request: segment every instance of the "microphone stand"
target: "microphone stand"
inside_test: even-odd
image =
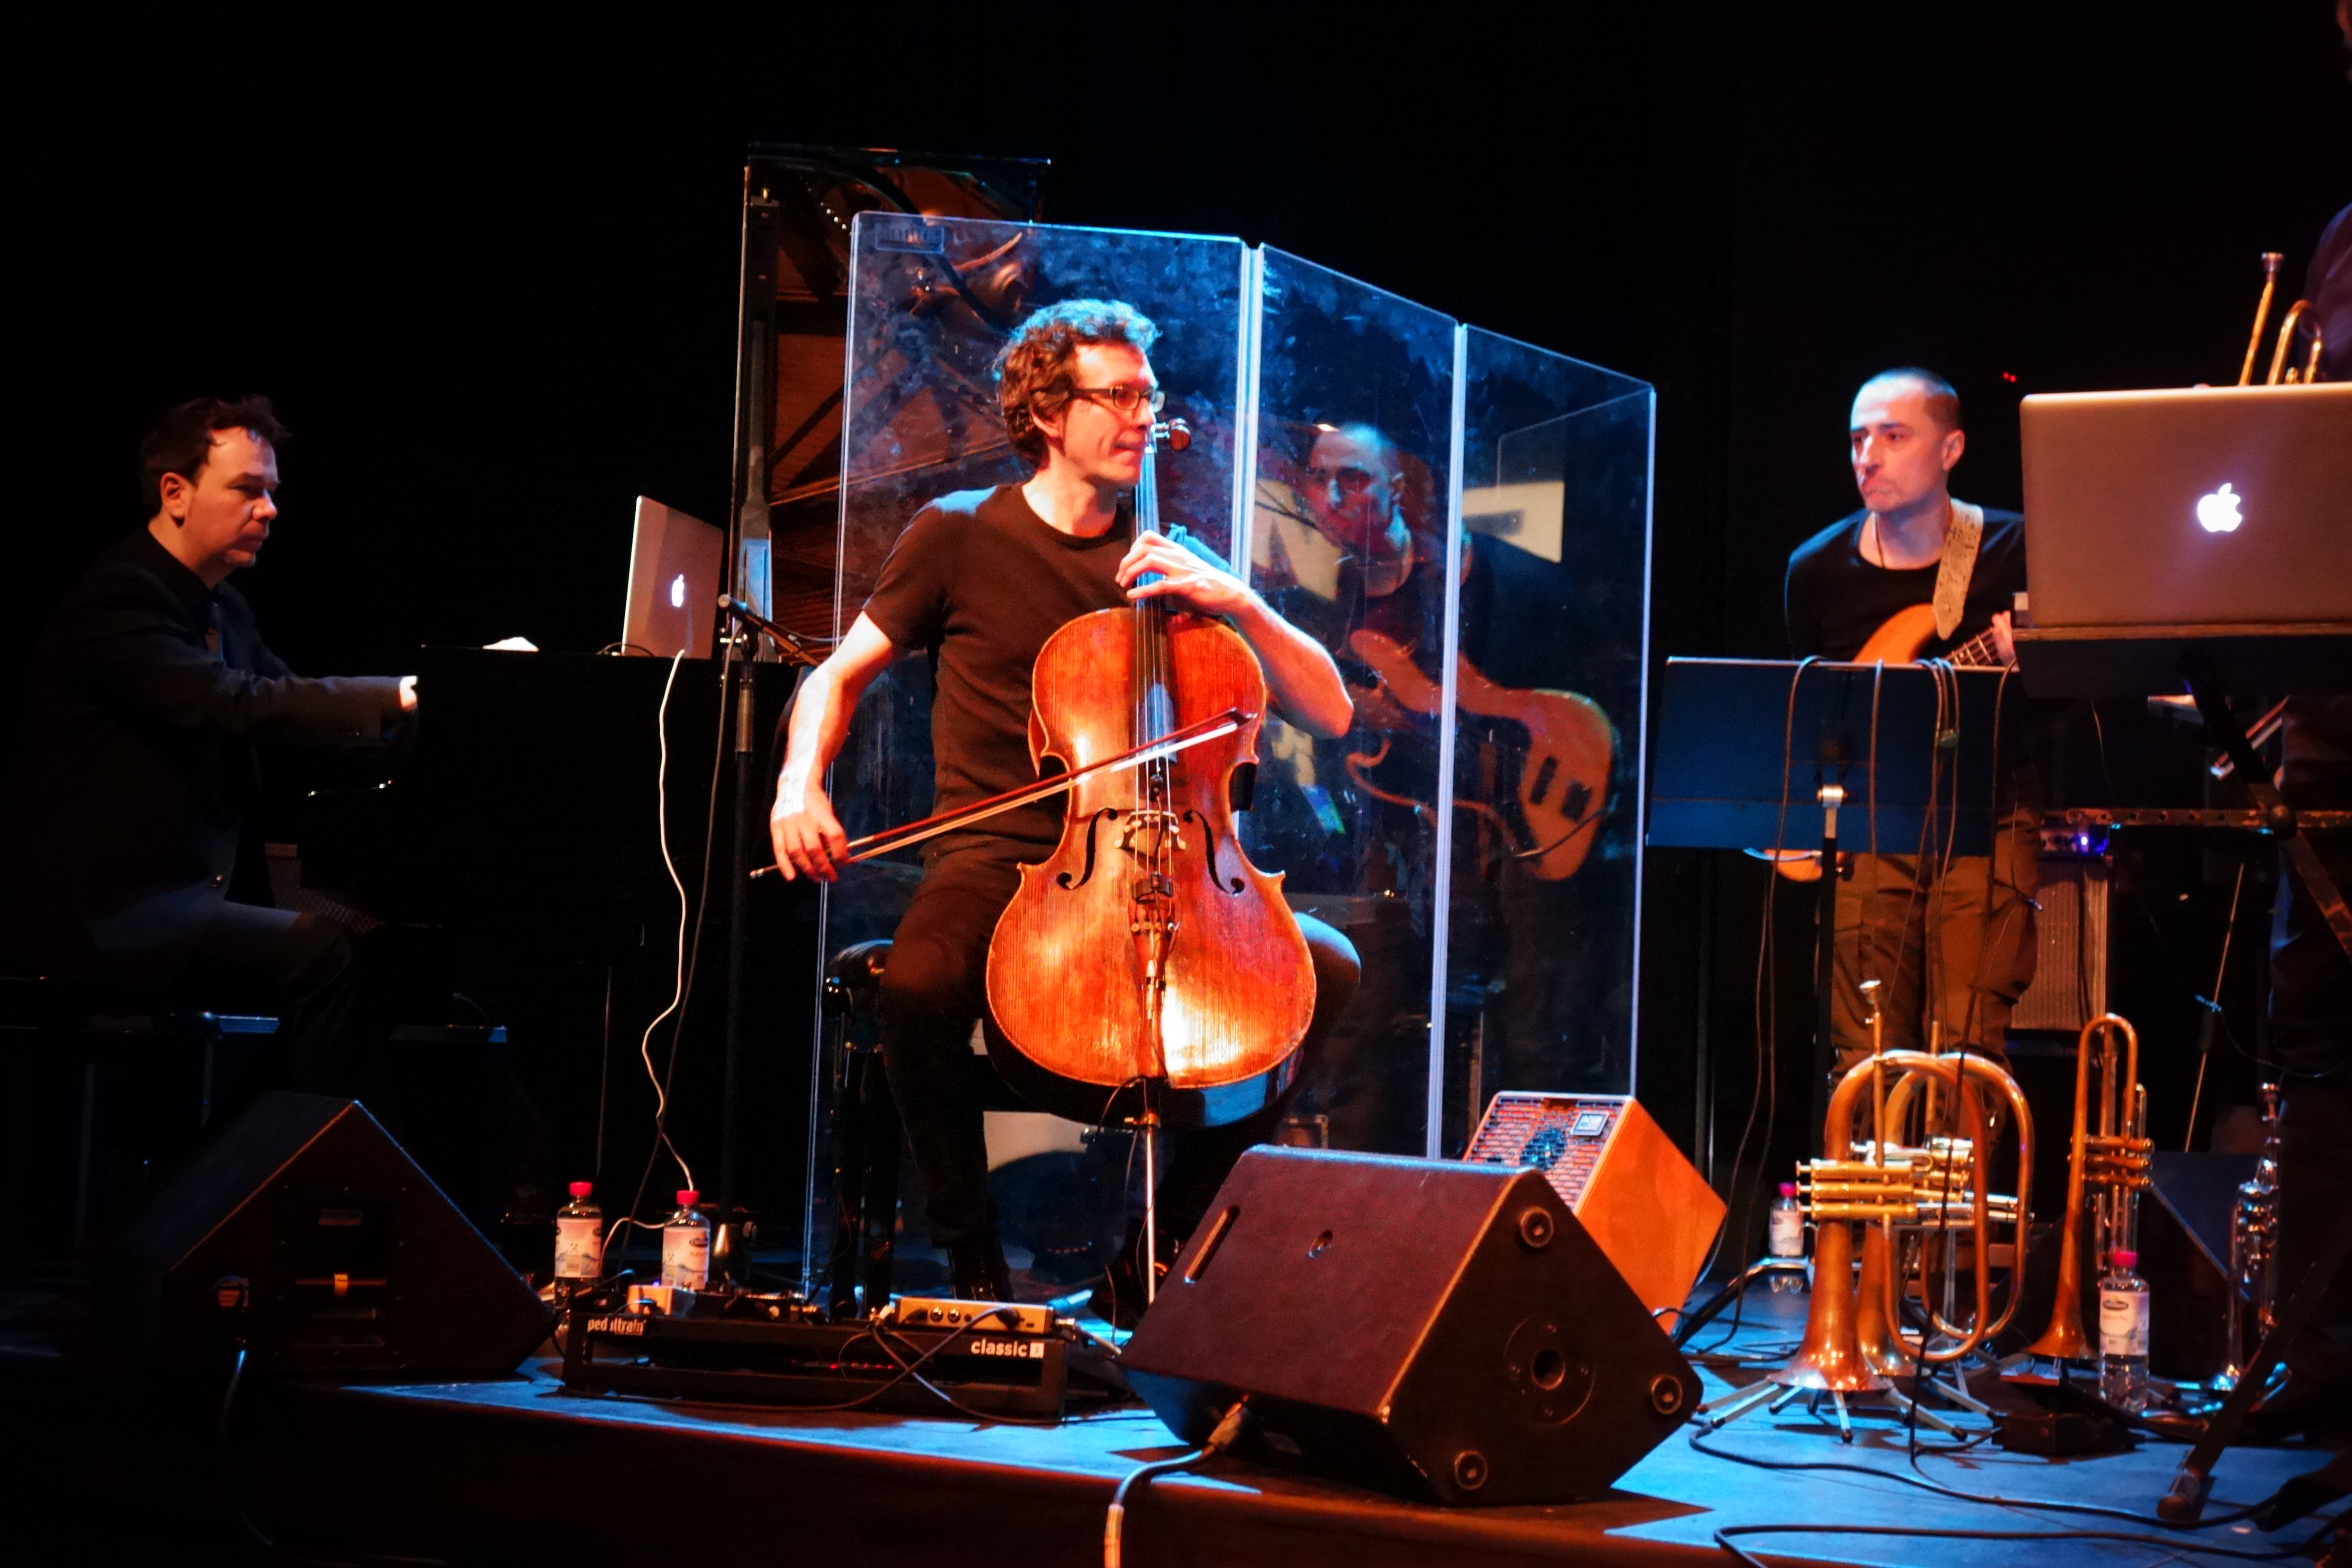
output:
[[[732,726],[733,788],[729,924],[718,1228],[713,1243],[713,1268],[739,1289],[749,1279],[749,1258],[736,1215],[742,1020],[749,931],[749,856],[756,760],[754,689],[747,647],[751,630],[772,637],[787,661],[807,668],[821,662],[803,640],[730,595],[721,595],[717,605],[729,619],[722,647],[721,707]]]

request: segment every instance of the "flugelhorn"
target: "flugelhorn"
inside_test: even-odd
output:
[[[2063,1218],[2055,1297],[2048,1327],[2025,1353],[2061,1360],[2084,1359],[2094,1344],[2084,1329],[2081,1300],[2087,1265],[2101,1262],[2116,1247],[2135,1247],[2137,1194],[2148,1186],[2154,1144],[2146,1135],[2147,1095],[2137,1073],[2138,1041],[2131,1024],[2112,1012],[2089,1021],[2078,1036],[2076,1083],[2072,1128],[2066,1205]],[[2091,1131],[2090,1104],[2095,1058],[2098,1075],[2097,1131]]]
[[[2031,1113],[2014,1079],[1991,1058],[1977,1055],[1885,1049],[1874,984],[1868,984],[1874,1053],[1843,1075],[1832,1094],[1823,1130],[1823,1156],[1800,1167],[1800,1198],[1817,1231],[1813,1297],[1799,1353],[1771,1380],[1788,1386],[1844,1393],[1886,1388],[1887,1377],[1914,1364],[1954,1362],[2004,1329],[2016,1307],[2015,1289],[1998,1316],[1991,1310],[1990,1277],[1996,1229],[2006,1226],[2012,1252],[2019,1255],[2031,1220],[2029,1200],[1990,1191],[1990,1148],[1984,1105],[1988,1097],[2005,1107],[2017,1143],[2020,1171],[2032,1170],[2032,1137]],[[1921,1244],[1907,1260],[1903,1239],[1938,1231],[1969,1237],[1976,1310],[1963,1321],[1948,1321],[1933,1298],[1934,1247]],[[1932,1332],[1914,1340],[1900,1330],[1900,1298],[1909,1289],[1915,1266]],[[1870,1095],[1871,1135],[1857,1140],[1855,1122],[1865,1091]],[[1896,1141],[1916,1112],[1924,1126],[1917,1145]],[[1864,1225],[1861,1279],[1853,1279],[1854,1224]]]
[[[2317,320],[2306,321],[2314,310],[2310,300],[2299,299],[2290,306],[2281,326],[2264,385],[2307,384],[2317,380],[2325,346],[2325,331]],[[2277,273],[2284,256],[2267,251],[2262,255],[2265,279],[2238,384],[2243,386],[2251,384],[2275,290]],[[2312,340],[2305,363],[2300,367],[2287,365],[2287,359],[2297,327],[2305,327]]]

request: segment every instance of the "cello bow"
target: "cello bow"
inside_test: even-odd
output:
[[[1111,756],[961,807],[849,841],[844,863],[853,864],[901,849],[1066,791],[1073,784],[1101,772],[1126,765],[1138,765],[1168,757],[1240,730],[1257,716],[1234,707]],[[753,869],[749,875],[756,879],[779,870],[772,864]]]

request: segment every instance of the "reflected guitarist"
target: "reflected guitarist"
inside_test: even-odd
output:
[[[1790,557],[1785,585],[1786,626],[1795,654],[1840,660],[1909,662],[1927,658],[1994,668],[2013,664],[2010,609],[2026,585],[2022,516],[1954,500],[1948,482],[1967,445],[1958,394],[1945,379],[1924,369],[1884,371],[1858,390],[1850,418],[1851,464],[1863,508],[1806,541]],[[1889,1048],[1969,1047],[2000,1058],[2012,1006],[2032,980],[2035,952],[2032,889],[2038,823],[2030,765],[2009,767],[1994,856],[1841,855],[1833,1025],[1841,1071],[1871,1050],[1858,983],[1880,979]]]
[[[1451,889],[1430,888],[1436,743],[1440,733],[1446,570],[1437,489],[1423,462],[1370,424],[1352,422],[1304,428],[1305,449],[1270,461],[1284,482],[1262,483],[1252,552],[1255,576],[1285,616],[1335,653],[1356,703],[1356,725],[1343,741],[1315,744],[1269,730],[1268,780],[1256,803],[1260,825],[1289,845],[1321,844],[1321,866],[1310,869],[1291,853],[1293,891],[1357,894],[1364,924],[1349,932],[1365,952],[1365,988],[1327,1054],[1325,1075],[1308,1086],[1307,1104],[1329,1116],[1333,1142],[1360,1148],[1418,1149],[1425,1089],[1426,934],[1402,930],[1424,894],[1451,900],[1451,1005],[1484,1039],[1486,1089],[1606,1081],[1612,1047],[1590,1022],[1606,1012],[1590,988],[1612,969],[1611,923],[1596,911],[1609,896],[1577,883],[1612,806],[1617,733],[1598,703],[1553,685],[1576,629],[1561,625],[1559,566],[1497,540],[1464,538],[1462,642],[1455,671],[1455,850]]]

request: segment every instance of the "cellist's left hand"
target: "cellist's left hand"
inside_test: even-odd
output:
[[[1156,532],[1140,533],[1117,569],[1117,579],[1133,603],[1156,596],[1174,599],[1177,606],[1206,616],[1220,617],[1243,616],[1256,605],[1256,595],[1238,577],[1194,549]],[[1138,587],[1135,579],[1147,573],[1161,574],[1160,581]]]

